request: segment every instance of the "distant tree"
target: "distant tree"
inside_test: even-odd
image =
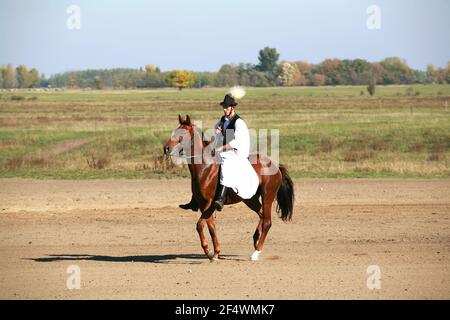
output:
[[[39,86],[45,88],[47,88],[49,85],[49,79],[46,78],[45,74],[42,73],[40,77],[40,79]]]
[[[415,78],[417,83],[424,84],[428,83],[428,77],[426,72],[421,70],[415,70]]]
[[[29,72],[28,79],[28,86],[32,88],[39,86],[41,79],[38,71],[36,68],[32,68]]]
[[[146,86],[146,80],[145,82],[146,77],[146,73],[141,68],[139,71],[133,72],[127,75],[126,87],[131,88],[142,88]]]
[[[450,83],[450,60],[447,65],[446,72],[446,81],[449,85]]]
[[[375,81],[371,81],[369,85],[367,86],[367,90],[371,97],[372,96],[373,96],[375,92]]]
[[[70,74],[66,79],[66,86],[70,88],[76,87],[79,82],[75,74]]]
[[[323,74],[326,78],[326,83],[330,85],[335,85],[340,84],[339,64],[340,65],[341,64],[341,60],[337,59],[326,59],[320,64],[321,74]]]
[[[313,65],[303,61],[296,61],[291,64],[294,64],[298,71],[294,79],[294,85],[300,86],[309,85],[310,85],[310,73],[313,67]]]
[[[29,74],[26,66],[22,64],[16,68],[16,74],[17,84],[19,88],[27,88],[29,85]]]
[[[145,75],[143,75],[145,79],[144,84],[145,87],[162,87],[164,86],[163,81],[159,67],[155,67],[155,66],[151,64],[147,64],[145,67]]]
[[[304,61],[294,61],[293,64],[295,64],[300,73],[310,72],[313,66],[313,65],[308,63]]]
[[[279,58],[279,54],[275,48],[265,47],[266,48],[260,50],[258,58],[259,62],[260,63],[256,66],[257,70],[265,72],[275,72],[277,67],[277,62]]]
[[[433,65],[432,64],[428,64],[426,69],[427,81],[429,83],[434,83],[436,82],[435,73],[435,69]]]
[[[95,87],[97,90],[101,90],[105,88],[105,84],[103,79],[100,76],[96,76],[95,79]]]
[[[299,72],[295,65],[296,64],[291,64],[287,62],[283,62],[282,64],[281,62],[281,71],[279,76],[278,77],[279,83],[283,86],[293,86],[297,75]]]
[[[326,79],[324,75],[317,73],[315,74],[313,74],[311,78],[311,84],[314,86],[322,86],[326,84]]]
[[[236,73],[237,77],[237,82],[239,85],[250,86],[256,86],[256,84],[252,83],[251,80],[251,72],[254,71],[254,66],[251,64],[240,63],[236,66],[233,66],[234,72]]]
[[[382,84],[383,83],[383,79],[385,72],[384,67],[379,63],[372,63],[370,66],[370,78],[378,84]]]
[[[447,81],[446,82],[447,76],[447,69],[445,68],[436,68],[435,72],[434,73],[434,77],[437,83],[441,84],[445,84]]]
[[[384,59],[379,63],[384,67],[385,71],[383,82],[385,84],[409,84],[415,82],[415,74],[413,70],[407,65],[406,61],[397,57],[392,57]]]
[[[207,87],[211,87],[216,86],[217,79],[216,74],[217,73],[211,72],[197,72],[195,73],[194,74],[195,80],[193,86],[194,87],[198,88]]]
[[[4,88],[4,76],[6,72],[6,68],[2,65],[1,67],[0,65],[0,88]]]
[[[237,85],[239,80],[238,81],[239,76],[236,69],[233,65],[227,64],[225,64],[221,66],[217,75],[217,80],[218,86],[230,86]]]
[[[113,80],[113,87],[116,88],[123,88],[124,86],[124,81],[123,77],[122,77],[118,75],[113,75],[112,82]]]
[[[183,70],[175,70],[177,71],[170,72],[167,77],[167,81],[174,87],[178,88],[179,90],[183,90],[182,89],[190,86],[194,83],[195,79],[194,75],[192,72]]]
[[[370,63],[365,60],[359,59],[351,60],[345,59],[340,62],[337,68],[338,77],[338,81],[336,84],[346,85],[363,84],[367,84],[371,76],[371,67]]]
[[[12,65],[10,64],[8,64],[5,69],[4,75],[3,78],[3,84],[4,88],[13,88],[16,86],[15,71]]]
[[[310,80],[309,79],[306,75],[301,73],[302,72],[297,72],[295,76],[293,81],[293,85],[296,86],[306,86],[310,84]]]
[[[252,86],[261,87],[267,87],[273,85],[273,76],[269,75],[269,73],[267,72],[261,72],[254,69],[248,71],[249,80]]]
[[[153,72],[155,72],[155,67],[151,64],[147,64],[145,67],[145,69],[148,75],[149,74]]]

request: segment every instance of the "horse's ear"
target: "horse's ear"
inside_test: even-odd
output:
[[[189,116],[190,115],[186,115],[186,123],[187,121],[188,125],[191,125],[191,120]]]
[[[178,116],[179,122],[181,125],[182,121],[182,118],[180,114]]]

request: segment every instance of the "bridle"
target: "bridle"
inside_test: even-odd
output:
[[[169,158],[170,157],[175,157],[180,158],[191,159],[199,157],[203,157],[203,154],[200,154],[188,156],[183,154],[184,155],[178,155],[174,153],[174,150],[171,151],[171,152],[167,154]],[[177,146],[181,145],[184,139],[184,137],[180,137],[183,139],[179,139],[178,143],[171,149],[175,149]],[[191,138],[191,149],[194,141],[193,137],[194,136],[189,134]],[[182,145],[180,151],[184,151],[184,149]],[[192,128],[193,126],[193,130],[195,130],[195,126],[193,123]]]

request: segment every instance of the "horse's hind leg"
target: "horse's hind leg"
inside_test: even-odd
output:
[[[209,232],[211,236],[213,243],[214,251],[214,255],[209,259],[214,260],[218,260],[220,251],[218,238],[215,226],[214,216],[212,214],[207,220],[206,218],[206,222],[208,226]]]
[[[254,260],[258,260],[259,256],[261,252],[266,238],[269,230],[271,226],[271,216],[272,202],[273,204],[275,194],[271,194],[269,195],[263,196],[263,209],[262,228],[262,232],[258,242],[257,243],[255,248],[255,252],[252,254],[251,259]]]
[[[263,220],[261,216],[257,227],[253,236],[254,244],[255,251],[257,249],[257,245],[259,241],[262,231]]]

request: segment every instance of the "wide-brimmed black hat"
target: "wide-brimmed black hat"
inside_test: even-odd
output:
[[[236,101],[231,95],[232,94],[226,94],[223,101],[220,104],[220,106],[234,107],[237,106],[238,103]]]

